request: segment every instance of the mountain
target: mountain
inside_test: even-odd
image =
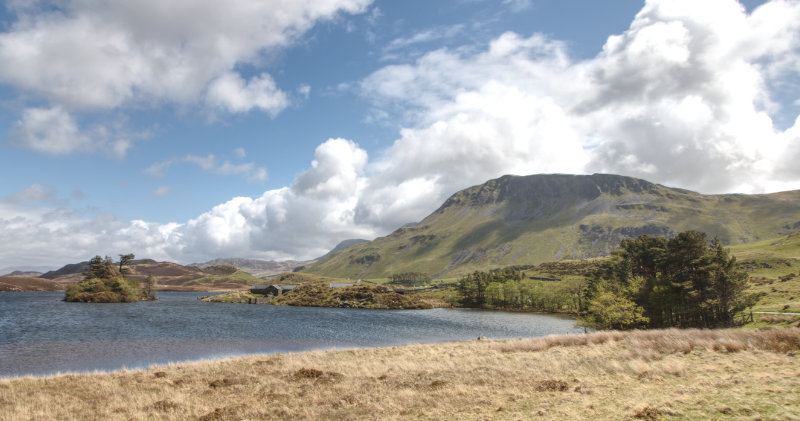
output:
[[[304,262],[291,260],[285,261],[268,261],[255,259],[233,258],[217,258],[204,263],[196,263],[189,265],[194,267],[205,268],[212,266],[229,265],[248,273],[256,277],[263,277],[270,276],[285,272],[291,272],[296,268],[309,262]]]
[[[369,242],[369,240],[361,239],[350,239],[339,242],[336,246],[323,256],[315,260],[323,259],[330,256],[343,250],[358,244]]]
[[[438,209],[416,225],[399,229],[387,236],[351,247],[306,266],[302,271],[329,276],[356,278],[378,278],[405,271],[424,272],[436,277],[454,277],[478,269],[608,255],[617,248],[621,240],[645,234],[668,237],[685,230],[698,230],[720,238],[724,244],[740,244],[787,235],[800,229],[800,190],[758,195],[730,194],[706,195],[686,190],[667,187],[636,178],[606,174],[581,175],[543,174],[526,176],[506,176],[457,192]]]

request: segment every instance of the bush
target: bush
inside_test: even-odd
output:
[[[148,295],[144,294],[139,286],[138,281],[119,277],[115,277],[105,279],[93,278],[82,281],[77,284],[71,285],[66,288],[64,301],[74,302],[110,303],[133,302],[148,299]]]

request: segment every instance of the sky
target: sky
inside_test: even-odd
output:
[[[0,15],[0,270],[55,268],[101,255],[123,254],[187,264],[222,257],[302,260],[321,256],[344,239],[382,237],[402,225],[423,219],[456,191],[507,174],[568,173],[572,174],[615,173],[705,193],[762,193],[800,189],[800,1],[666,0],[596,2],[592,0],[303,0],[139,0],[5,0]]]

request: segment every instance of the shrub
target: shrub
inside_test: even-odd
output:
[[[138,281],[119,277],[114,277],[105,279],[93,278],[82,281],[77,284],[68,286],[66,289],[64,301],[74,302],[110,303],[127,302],[134,302],[147,298],[139,286]]]

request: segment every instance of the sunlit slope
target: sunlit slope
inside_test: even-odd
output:
[[[800,232],[788,236],[749,244],[735,246],[731,248],[731,252],[737,259],[741,267],[748,271],[750,278],[750,291],[759,294],[758,301],[752,310],[796,313],[800,312]]]
[[[307,266],[304,271],[338,277],[363,278],[378,278],[405,271],[425,272],[437,277],[456,276],[477,269],[607,255],[616,249],[621,240],[643,234],[670,236],[685,230],[699,230],[718,237],[726,244],[740,244],[784,236],[800,229],[800,190],[762,195],[704,195],[686,190],[670,188],[634,178],[605,174],[583,175],[557,175],[506,176],[461,191],[453,195],[437,210],[415,226],[401,228],[388,236],[354,246]]]

